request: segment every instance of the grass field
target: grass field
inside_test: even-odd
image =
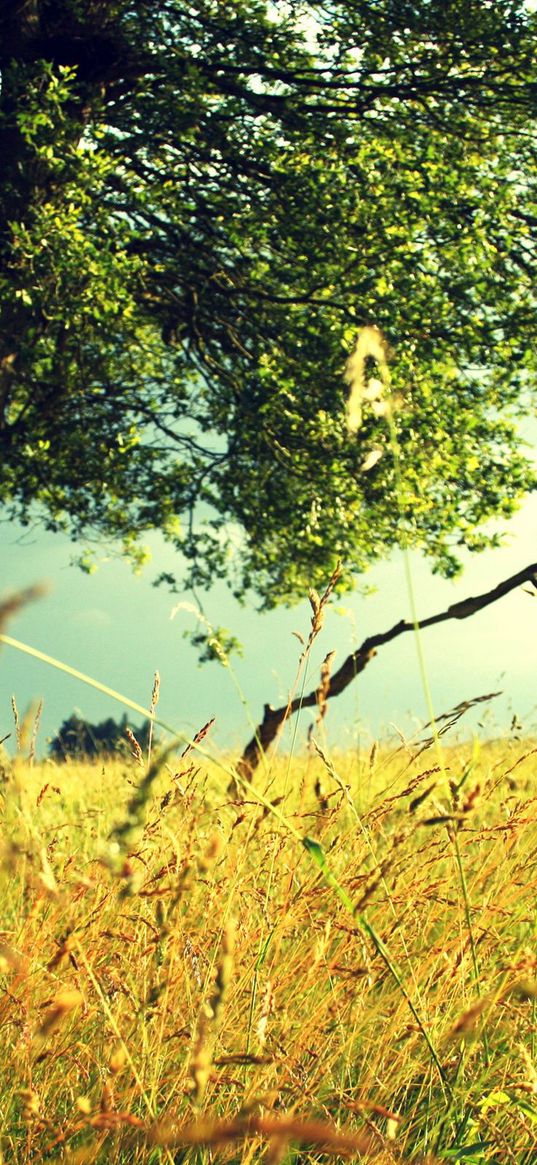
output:
[[[533,1162],[537,1160],[537,1073],[535,901],[537,850],[534,742],[507,741],[446,749],[381,751],[374,757],[313,755],[279,763],[254,783],[274,810],[247,791],[229,796],[225,768],[190,751],[147,768],[143,761],[31,766],[19,760],[4,775],[1,973],[2,1160],[11,1164],[48,1160],[104,1163],[317,1160],[352,1156],[378,1162]]]

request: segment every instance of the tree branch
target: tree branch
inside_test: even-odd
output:
[[[279,734],[286,721],[300,709],[315,706],[318,702],[318,688],[304,696],[296,697],[277,710],[266,703],[263,718],[254,735],[247,745],[237,765],[237,770],[240,775],[250,778],[260,762],[263,755]],[[422,629],[453,619],[463,620],[470,617],[503,597],[526,582],[532,583],[537,591],[537,563],[533,563],[501,582],[495,588],[476,596],[471,596],[450,606],[445,610],[418,621],[417,628]],[[341,666],[329,679],[328,687],[323,689],[325,699],[337,696],[361,673],[376,654],[378,648],[405,633],[415,629],[414,623],[402,619],[388,630],[366,638],[360,646],[346,658]]]

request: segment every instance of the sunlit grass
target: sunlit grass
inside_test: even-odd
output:
[[[534,1066],[536,971],[534,915],[537,846],[533,743],[507,741],[485,744],[477,757],[471,744],[445,750],[446,772],[439,772],[433,748],[416,757],[403,748],[360,759],[350,754],[279,761],[260,781],[260,790],[278,805],[283,822],[247,794],[229,797],[222,766],[189,754],[168,756],[151,787],[135,834],[120,833],[144,770],[136,763],[41,765],[16,762],[3,787],[5,821],[2,948],[2,1149],[6,1163],[50,1159],[115,1163],[181,1160],[200,1153],[199,1142],[222,1160],[247,1161],[299,1152],[300,1158],[351,1153],[386,1162],[402,1160],[534,1161],[537,1120],[537,1073]],[[296,836],[319,840],[336,882],[357,909],[354,919]],[[366,918],[396,967],[400,985],[359,922]]]

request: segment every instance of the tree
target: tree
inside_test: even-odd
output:
[[[118,723],[111,717],[97,724],[89,723],[75,713],[63,722],[56,736],[49,743],[49,754],[58,761],[66,761],[70,759],[92,759],[100,757],[108,757],[119,752],[126,756],[131,752],[133,746],[129,739],[129,734],[133,734],[141,749],[146,749],[151,736],[151,724],[149,719],[137,728],[130,725],[125,714]]]
[[[260,1],[111,0],[4,0],[0,22],[0,494],[6,515],[81,537],[117,538],[134,558],[143,556],[143,533],[160,529],[183,555],[182,586],[227,578],[238,596],[254,589],[265,606],[295,599],[309,584],[321,586],[339,556],[348,568],[347,581],[397,544],[420,547],[446,575],[457,570],[457,546],[480,549],[498,539],[481,528],[492,515],[508,516],[535,479],[517,434],[517,416],[529,407],[534,371],[535,140],[527,125],[535,101],[535,15],[519,0],[290,0],[284,7]],[[379,327],[390,344],[395,442],[383,417],[367,404],[358,433],[348,434],[343,369],[363,325]]]

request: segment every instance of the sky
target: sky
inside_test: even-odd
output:
[[[294,631],[307,638],[311,612],[307,600],[292,609],[260,614],[252,604],[242,608],[220,583],[204,600],[205,614],[212,624],[225,626],[243,642],[244,658],[234,657],[227,669],[216,663],[199,665],[196,652],[183,635],[195,627],[196,619],[186,608],[172,614],[178,602],[193,603],[191,594],[175,595],[151,584],[160,571],[177,569],[177,556],[155,536],[152,563],[137,577],[125,561],[104,552],[98,571],[89,577],[70,564],[75,548],[67,538],[0,522],[0,596],[41,581],[49,587],[45,596],[19,613],[6,629],[7,634],[79,670],[148,708],[156,669],[162,678],[158,714],[174,731],[190,736],[215,716],[211,739],[213,750],[239,753],[261,718],[265,701],[280,706],[294,687],[301,648]],[[462,701],[500,690],[503,694],[467,715],[460,723],[459,734],[495,735],[508,729],[515,714],[528,734],[537,723],[534,647],[537,628],[537,599],[521,588],[467,621],[451,621],[420,634],[435,717]],[[325,747],[369,749],[374,738],[411,738],[430,717],[421,679],[414,634],[407,634],[380,649],[376,658],[342,695],[331,701],[325,723]],[[0,649],[0,739],[10,733],[6,746],[10,750],[15,742],[10,698],[14,695],[21,714],[42,697],[44,704],[37,753],[44,755],[47,741],[74,710],[94,724],[110,716],[119,721],[124,708],[110,697],[11,647]],[[320,664],[327,651],[335,650],[334,670],[365,638],[411,616],[403,556],[398,552],[364,576],[377,590],[367,597],[356,594],[333,600],[304,677],[306,692],[317,684]],[[509,526],[505,547],[478,555],[465,555],[462,579],[451,582],[432,576],[430,563],[415,554],[408,556],[419,617],[430,615],[467,596],[485,591],[537,559],[537,496],[531,496]],[[300,715],[297,740],[303,742],[314,714],[309,709]],[[134,724],[143,718],[132,714]]]

